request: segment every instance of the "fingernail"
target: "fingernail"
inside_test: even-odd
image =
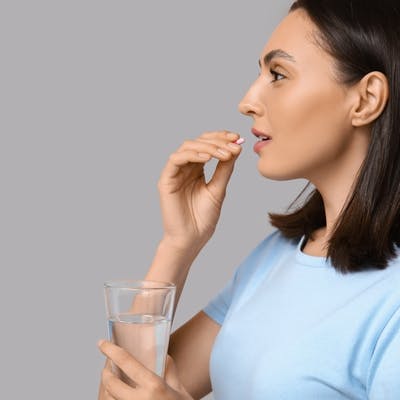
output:
[[[105,342],[105,340],[101,339],[97,342],[98,347],[101,347]]]
[[[235,150],[236,150],[241,147],[240,144],[239,144],[235,142],[233,143],[228,143],[227,146]]]
[[[245,139],[243,138],[239,138],[235,143],[239,145],[243,144],[245,141]]]

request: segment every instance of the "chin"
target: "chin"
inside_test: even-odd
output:
[[[266,166],[267,165],[260,165],[260,162],[258,165],[258,170],[260,174],[261,175],[266,178],[276,181],[285,181],[298,179],[302,178],[298,172],[285,170],[284,168],[279,169]]]

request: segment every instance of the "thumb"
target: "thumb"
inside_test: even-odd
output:
[[[225,195],[227,185],[229,181],[233,171],[236,158],[228,161],[219,161],[217,165],[216,169],[212,177],[207,186],[209,190],[213,193],[214,197],[222,199]]]

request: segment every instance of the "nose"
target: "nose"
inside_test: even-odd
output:
[[[238,108],[239,112],[247,116],[252,116],[261,115],[261,111],[260,107],[255,106],[253,103],[245,102],[242,100],[239,104]]]
[[[263,112],[263,108],[257,96],[257,91],[254,84],[253,84],[245,95],[240,102],[238,106],[239,112],[247,116],[261,116]]]

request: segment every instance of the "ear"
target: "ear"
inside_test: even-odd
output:
[[[386,106],[389,94],[389,85],[386,76],[382,73],[377,71],[373,71],[364,76],[362,80],[356,85],[355,89],[357,93],[357,100],[353,110],[352,111],[352,125],[356,127],[370,124],[380,116]]]

